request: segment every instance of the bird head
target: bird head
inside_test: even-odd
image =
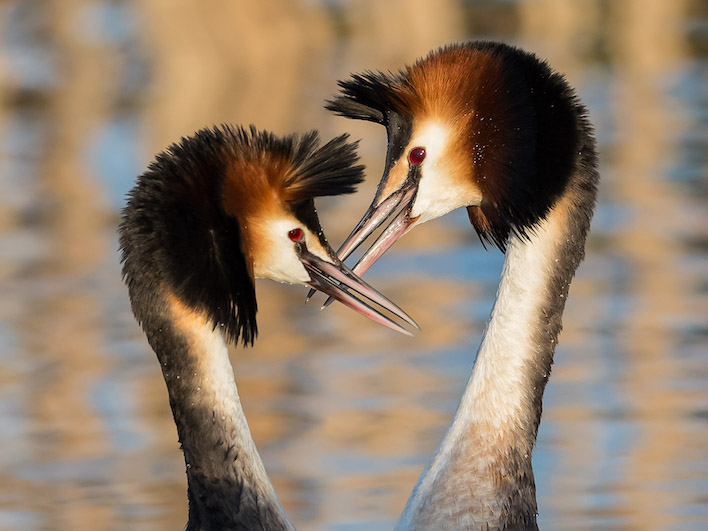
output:
[[[533,55],[500,43],[472,42],[443,47],[397,73],[367,72],[339,83],[342,92],[325,106],[339,115],[380,123],[387,128],[388,143],[384,171],[372,204],[340,249],[339,255],[343,260],[379,226],[388,222],[386,229],[352,270],[361,275],[399,238],[413,227],[465,206],[471,221],[483,242],[491,242],[503,250],[511,232],[524,236],[543,218],[562,191],[576,158],[578,141],[578,120],[583,121],[585,112],[562,77]]]
[[[146,300],[157,288],[166,290],[194,309],[204,311],[214,326],[220,326],[231,339],[252,343],[256,333],[256,303],[254,278],[267,278],[281,282],[307,285],[322,291],[360,313],[382,324],[406,333],[403,328],[373,306],[378,305],[411,322],[410,318],[394,304],[356,276],[341,262],[325,238],[314,204],[314,197],[352,193],[363,177],[354,145],[343,135],[321,146],[316,132],[283,138],[255,130],[223,126],[219,128],[202,130],[159,154],[131,191],[120,229],[124,264],[123,273],[129,287],[135,315],[142,321],[140,312],[153,306]]]

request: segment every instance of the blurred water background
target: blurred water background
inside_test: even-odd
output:
[[[118,266],[116,226],[124,196],[153,155],[181,136],[214,122],[253,123],[281,134],[318,128],[326,138],[347,131],[359,139],[369,178],[358,195],[318,201],[324,227],[335,248],[367,206],[382,170],[386,138],[382,127],[333,117],[321,107],[340,79],[363,69],[396,69],[444,43],[473,38],[501,39],[536,52],[565,74],[589,106],[599,142],[603,182],[586,258],[572,287],[534,459],[543,529],[708,529],[708,4],[699,0],[530,0],[526,1],[230,0],[1,0],[0,11],[0,529],[182,529],[187,517],[184,466],[158,363],[132,316]],[[412,340],[372,324],[340,306],[320,313],[317,304],[303,305],[305,289],[258,282],[260,336],[254,349],[231,351],[236,377],[253,434],[283,504],[300,530],[392,529],[419,474],[448,425],[470,370],[496,291],[503,255],[483,249],[462,211],[417,229],[398,244],[366,277],[416,318],[424,330]]]

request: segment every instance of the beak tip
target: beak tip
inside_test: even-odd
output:
[[[407,330],[367,302],[377,305],[419,329],[418,325],[399,307],[366,283],[348,268],[338,258],[331,262],[318,258],[310,253],[306,252],[299,256],[305,267],[309,271],[311,279],[307,284],[311,289],[306,296],[305,303],[309,301],[316,289],[326,294],[328,298],[321,307],[320,312],[335,300],[376,322],[412,337],[412,333]]]

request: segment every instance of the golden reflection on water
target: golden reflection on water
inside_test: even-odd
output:
[[[471,4],[395,0],[212,2],[57,0],[41,5],[18,1],[0,3],[4,39],[0,54],[0,132],[3,136],[0,155],[0,529],[176,529],[187,520],[184,468],[159,366],[130,313],[117,262],[114,207],[153,154],[181,136],[215,122],[253,123],[280,133],[318,128],[325,137],[347,131],[362,141],[360,150],[370,177],[356,196],[320,200],[318,206],[329,238],[336,246],[366,207],[382,169],[385,138],[382,127],[335,118],[321,108],[340,78],[368,68],[395,69],[439,45],[466,38],[500,38],[536,51],[577,85],[597,126],[603,164],[601,199],[586,259],[572,288],[535,458],[543,528],[699,529],[708,525],[708,358],[706,283],[708,236],[705,177],[706,96],[699,96],[708,38],[698,22],[708,16],[697,1],[568,2],[549,0]],[[258,283],[260,337],[252,350],[232,349],[235,373],[251,429],[282,501],[299,529],[391,528],[452,415],[468,374],[494,296],[501,257],[483,252],[463,215],[422,226],[402,240],[368,278],[412,314],[424,330],[413,339],[398,336],[336,306],[320,314],[317,303],[303,306],[304,289]]]

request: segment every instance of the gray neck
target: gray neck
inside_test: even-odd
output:
[[[173,413],[185,458],[188,482],[189,512],[188,530],[227,529],[293,529],[277,498],[251,436],[239,398],[224,338],[204,317],[186,308],[173,297],[167,297],[165,309],[157,319],[143,324],[151,345],[157,354],[168,390]]]
[[[493,528],[536,529],[537,508],[531,459],[541,415],[543,393],[550,371],[569,286],[576,269],[583,257],[584,244],[594,203],[594,194],[578,193],[570,188],[527,240],[511,235],[495,304],[470,378],[453,421],[430,463],[419,480],[400,519],[397,529],[431,528]]]

